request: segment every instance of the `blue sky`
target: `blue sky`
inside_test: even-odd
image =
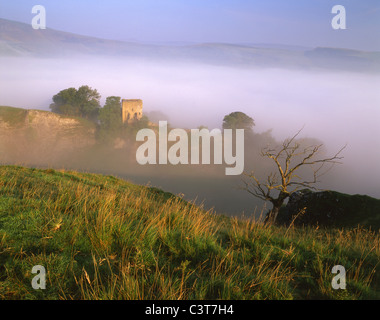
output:
[[[36,3],[45,6],[47,13],[47,27],[80,34],[119,40],[151,41],[224,42],[276,43],[309,46],[328,46],[380,51],[380,0],[267,0],[263,1],[249,0],[111,0],[67,0],[63,1],[29,0],[6,1],[0,0],[0,17],[23,22],[30,23],[32,18],[31,9]],[[331,8],[337,4],[344,5],[347,11],[347,30],[333,30],[331,26]]]

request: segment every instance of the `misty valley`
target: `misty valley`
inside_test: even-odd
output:
[[[201,159],[202,165],[210,164],[211,152],[211,140],[213,140],[213,164],[223,164],[223,154],[226,165],[234,165],[234,167],[225,169],[225,175],[239,175],[243,173],[244,169],[244,129],[236,129],[236,132],[231,129],[224,129],[223,133],[218,129],[209,130],[204,128],[202,129],[190,129],[190,138],[185,129],[173,129],[168,132],[167,121],[160,121],[158,125],[159,127],[157,140],[156,133],[151,129],[141,129],[137,132],[136,141],[143,141],[147,138],[146,142],[139,146],[136,152],[136,160],[140,165],[153,164],[167,165],[169,160],[170,165],[176,165],[199,164]],[[168,150],[168,141],[176,141]],[[157,161],[156,149],[158,141],[158,155],[159,161]],[[235,142],[232,137],[235,137]],[[235,150],[232,149],[235,145]]]
[[[274,147],[303,127],[302,138],[311,139],[310,144],[323,143],[328,154],[347,144],[342,165],[335,166],[321,181],[318,187],[353,194],[365,194],[378,198],[380,176],[377,165],[380,160],[379,129],[377,123],[379,98],[377,88],[380,76],[371,74],[322,71],[301,71],[282,69],[238,69],[195,64],[172,63],[160,64],[150,60],[130,63],[125,60],[103,58],[73,59],[58,59],[12,58],[2,57],[2,62],[11,68],[2,71],[1,84],[3,105],[24,108],[28,110],[49,110],[53,95],[70,85],[77,88],[86,83],[99,90],[101,96],[99,104],[104,105],[106,96],[118,96],[125,98],[142,98],[144,102],[144,113],[154,124],[165,119],[171,128],[195,129],[203,126],[207,128],[221,128],[224,116],[234,111],[241,111],[255,120],[254,135],[262,138],[249,144],[245,143],[244,171],[261,170],[260,150],[268,143]],[[8,149],[3,154],[3,163],[14,163],[50,166],[114,174],[126,178],[130,175],[140,184],[152,183],[176,194],[183,193],[188,200],[205,201],[208,208],[214,207],[221,211],[236,215],[258,213],[263,209],[263,202],[241,191],[241,177],[231,178],[221,177],[222,172],[217,173],[225,183],[217,185],[224,190],[202,183],[191,182],[194,176],[202,176],[209,171],[214,175],[221,168],[207,165],[191,170],[183,167],[162,169],[159,165],[150,169],[137,164],[135,151],[128,153],[113,147],[122,146],[126,142],[116,140],[105,146],[88,147],[96,142],[96,126],[87,127],[76,135],[68,130],[59,130],[47,124],[34,134],[25,132],[27,139],[22,138],[19,129],[13,137],[3,130],[4,144],[8,139]],[[77,146],[75,153],[61,152],[60,148],[74,148]],[[39,135],[45,144],[28,142]],[[240,200],[227,200],[224,195],[230,194]],[[366,155],[366,165],[361,165],[361,155]],[[215,111],[209,112],[206,106],[217,106]],[[160,171],[177,172],[170,175],[165,173],[160,177]],[[16,93],[18,87],[24,88],[22,95]],[[50,72],[56,68],[59,78]],[[60,139],[61,143],[55,143],[53,137]],[[256,154],[250,159],[248,154]],[[352,130],[359,125],[361,129]],[[57,133],[51,134],[50,129]]]

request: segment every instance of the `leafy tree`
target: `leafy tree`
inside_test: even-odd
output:
[[[242,112],[233,112],[225,116],[223,120],[223,129],[243,129],[248,132],[252,132],[252,128],[255,124],[253,119],[244,113]]]
[[[96,120],[97,118],[100,106],[99,102],[100,96],[96,89],[93,89],[88,86],[81,86],[78,90],[72,87],[61,91],[52,98],[53,102],[50,106],[50,108],[53,112],[65,115],[76,116],[83,117],[92,120]]]
[[[116,130],[120,129],[122,125],[121,104],[121,97],[111,96],[106,98],[106,102],[103,108],[100,109],[99,114],[99,119],[101,127],[108,131]]]
[[[106,102],[103,108],[99,109],[99,119],[100,127],[99,134],[101,139],[105,139],[108,137],[112,137],[121,132],[122,126],[121,103],[121,97],[114,96],[106,97]]]
[[[297,191],[301,188],[309,188],[316,189],[314,186],[320,177],[328,171],[321,172],[326,164],[332,164],[341,163],[338,161],[344,157],[339,156],[344,148],[340,149],[334,156],[323,158],[317,158],[323,145],[322,144],[305,147],[302,147],[300,143],[295,140],[301,130],[291,138],[284,141],[281,146],[274,149],[268,147],[263,149],[261,155],[273,161],[275,165],[276,171],[269,174],[266,180],[260,180],[253,171],[251,174],[243,173],[250,179],[247,181],[243,181],[245,185],[244,189],[254,196],[265,201],[271,202],[272,208],[267,215],[265,221],[268,222],[275,222],[280,209],[286,199],[293,193]],[[311,177],[308,179],[299,177],[300,170],[305,168],[311,170]]]
[[[74,88],[69,88],[59,92],[59,93],[53,96],[53,102],[50,106],[50,108],[53,112],[61,114],[79,116],[79,109],[74,108],[77,90]]]

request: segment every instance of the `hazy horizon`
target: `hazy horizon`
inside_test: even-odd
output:
[[[46,7],[46,22],[48,28],[90,36],[123,41],[176,42],[269,43],[276,43],[309,47],[328,46],[380,52],[380,40],[377,33],[380,28],[380,3],[375,0],[353,1],[343,0],[338,3],[327,0],[315,0],[304,2],[293,0],[284,2],[280,0],[261,1],[255,0],[216,0],[206,1],[164,0],[120,1],[94,2],[90,0],[57,2],[53,3],[44,0],[37,3]],[[16,2],[7,1],[0,4],[0,17],[30,24],[32,18],[31,9],[36,3],[31,0],[21,0]],[[331,25],[332,15],[331,10],[336,3],[346,8],[347,20],[347,30],[332,30]]]

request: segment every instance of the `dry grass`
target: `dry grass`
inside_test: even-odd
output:
[[[286,228],[262,224],[249,218],[230,218],[218,215],[157,189],[139,186],[107,176],[50,170],[38,170],[7,166],[0,168],[0,297],[6,299],[231,299],[378,299],[380,279],[376,271],[380,258],[380,240],[378,234],[364,229],[326,229],[290,227]],[[331,288],[332,267],[338,264],[345,266],[347,273],[347,290],[335,290]],[[34,290],[31,286],[33,265],[43,265],[47,270],[47,290]]]

